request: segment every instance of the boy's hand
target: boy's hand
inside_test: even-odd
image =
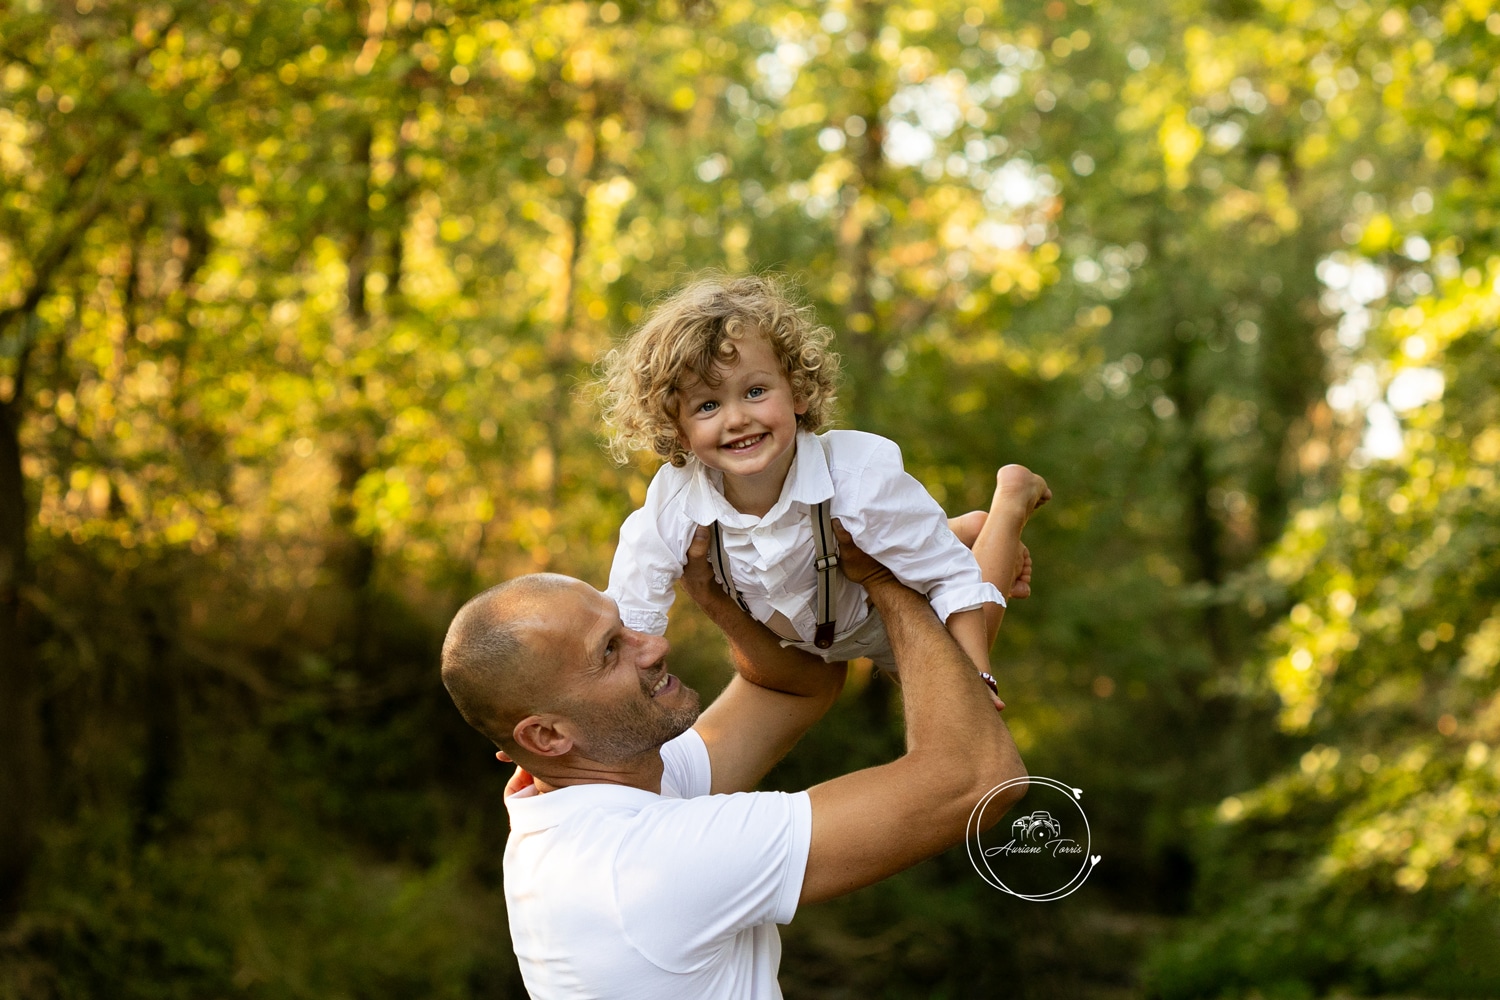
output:
[[[520,765],[516,765],[515,770],[505,787],[502,797],[508,797],[517,792],[534,785],[534,777]],[[496,751],[496,759],[503,763],[513,763],[508,755],[503,751]]]

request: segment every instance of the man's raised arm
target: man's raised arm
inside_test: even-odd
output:
[[[990,789],[1027,773],[1013,741],[968,657],[943,627],[924,597],[898,583],[890,572],[856,548],[851,537],[835,522],[845,576],[865,587],[885,621],[901,676],[908,752],[890,764],[855,772],[811,788],[812,839],[800,902],[824,901],[881,880],[962,841],[973,807]],[[983,816],[989,826],[1025,793],[1020,789],[996,796]]]
[[[714,580],[707,560],[708,531],[700,526],[688,551],[688,559],[682,579],[685,590],[727,637],[736,675],[693,726],[704,740],[710,756],[713,794],[751,790],[836,700],[845,682],[846,663],[830,664],[804,651],[782,647],[777,637],[735,603]]]

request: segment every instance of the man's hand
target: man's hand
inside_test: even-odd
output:
[[[698,525],[687,551],[687,558],[681,580],[685,591],[694,602],[707,610],[712,603],[727,597],[727,593],[716,581],[708,559],[710,544],[710,528]]]
[[[890,570],[859,549],[839,519],[832,519],[835,536],[839,544],[839,567],[846,579],[869,590],[872,584],[877,585],[886,582],[898,582]]]

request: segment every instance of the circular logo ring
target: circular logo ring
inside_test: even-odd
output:
[[[993,788],[982,797],[971,812],[966,828],[966,849],[972,865],[984,881],[993,887],[1021,899],[1039,902],[1051,901],[1065,897],[1081,886],[1102,859],[1101,855],[1092,854],[1091,826],[1079,802],[1082,790],[1043,776],[1027,776],[1012,779]],[[980,828],[983,812],[987,805],[1002,792],[1015,786],[1028,786],[1034,784],[1050,787],[1062,793],[1077,809],[1083,820],[1086,836],[1083,861],[1078,871],[1060,888],[1042,893],[1022,893],[1007,886],[991,868],[987,854],[979,840]],[[977,859],[975,849],[977,844],[979,848]]]

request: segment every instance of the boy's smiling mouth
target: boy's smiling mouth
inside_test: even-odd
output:
[[[749,450],[757,445],[770,435],[766,433],[759,434],[729,442],[722,446],[723,449],[733,452],[740,452]]]

